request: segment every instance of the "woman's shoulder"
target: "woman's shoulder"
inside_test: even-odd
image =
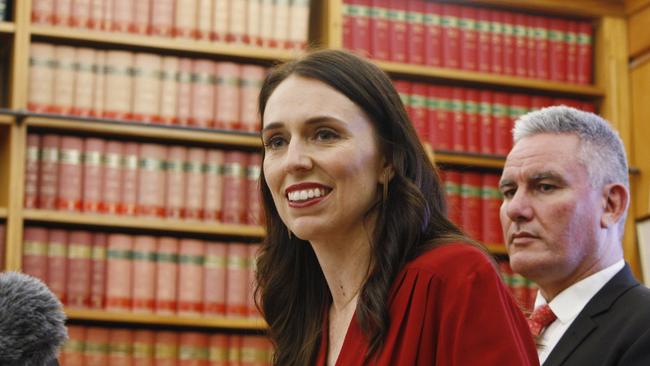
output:
[[[456,273],[466,271],[475,271],[485,269],[494,270],[493,260],[489,256],[487,252],[476,246],[468,243],[459,242],[451,243],[441,244],[425,251],[405,265],[405,269],[423,271],[436,273],[441,272],[447,272],[451,267]]]

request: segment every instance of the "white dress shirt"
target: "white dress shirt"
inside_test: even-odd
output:
[[[541,333],[537,348],[540,364],[544,362],[563,335],[582,310],[597,292],[624,267],[624,260],[620,260],[614,264],[577,282],[560,293],[548,304],[552,311],[558,318],[552,323]],[[535,308],[547,303],[546,299],[538,291],[535,303]]]

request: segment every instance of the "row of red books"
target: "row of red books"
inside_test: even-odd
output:
[[[101,138],[29,133],[27,139],[25,182],[25,207],[58,210],[165,218],[216,221],[225,223],[258,225],[262,223],[262,210],[258,187],[258,180],[261,168],[261,155],[242,151],[118,141]]]
[[[435,150],[440,150],[501,155],[506,156],[512,147],[512,130],[514,122],[520,115],[548,106],[562,104],[591,112],[595,111],[593,103],[567,98],[556,98],[518,93],[510,93],[459,87],[445,86],[399,80],[394,82],[396,87],[418,134],[423,142],[429,142]]]
[[[343,46],[379,60],[451,68],[573,83],[588,84],[592,83],[593,27],[590,22],[535,15],[424,0],[345,0],[343,8]]]
[[[259,246],[255,244],[218,242],[193,239],[95,232],[83,230],[67,230],[28,226],[24,231],[22,267],[24,272],[43,280],[63,304],[71,308],[87,308],[123,312],[153,313],[162,315],[207,316],[216,315],[239,318],[254,318],[259,317],[253,298],[255,256]]]
[[[503,245],[503,237],[499,217],[499,212],[502,199],[499,189],[500,174],[467,171],[449,170],[438,170],[445,186],[449,218],[466,232],[471,237],[488,245]]]
[[[538,288],[536,284],[517,273],[514,273],[511,268],[507,259],[499,261],[499,266],[503,280],[508,287],[511,293],[520,306],[523,311],[528,314],[532,312],[537,294]]]
[[[115,365],[128,366],[132,365],[139,366],[270,366],[274,348],[267,337],[255,335],[242,335],[219,333],[206,333],[191,331],[177,331],[107,328],[94,326],[68,325],[68,339],[61,350],[59,362],[62,366],[106,366]]]
[[[138,121],[144,123],[150,123],[248,131],[258,131],[257,101],[260,88],[267,70],[261,66],[228,62],[217,62],[205,59],[192,59],[116,50],[99,50],[41,43],[31,43],[28,92],[28,109],[36,112]]]
[[[250,1],[234,0],[77,0],[32,0],[32,23],[39,24],[65,26],[115,32],[211,41],[290,49],[303,49],[307,46],[309,15],[309,1],[297,0],[276,1],[270,0],[254,0]]]

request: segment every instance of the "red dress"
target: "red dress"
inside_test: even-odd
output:
[[[385,342],[374,365],[387,366],[448,366],[520,366],[539,365],[536,349],[525,319],[487,256],[475,247],[462,244],[452,244],[438,247],[423,254],[407,264],[397,277],[390,291],[389,312],[391,320]],[[351,366],[362,365],[368,344],[353,315],[336,366]],[[328,346],[327,321],[326,319],[317,361],[318,366],[325,366]]]

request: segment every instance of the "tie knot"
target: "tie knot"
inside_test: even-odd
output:
[[[529,327],[533,336],[538,337],[547,326],[557,319],[557,317],[548,305],[549,304],[545,304],[536,308],[531,315],[528,320]]]

